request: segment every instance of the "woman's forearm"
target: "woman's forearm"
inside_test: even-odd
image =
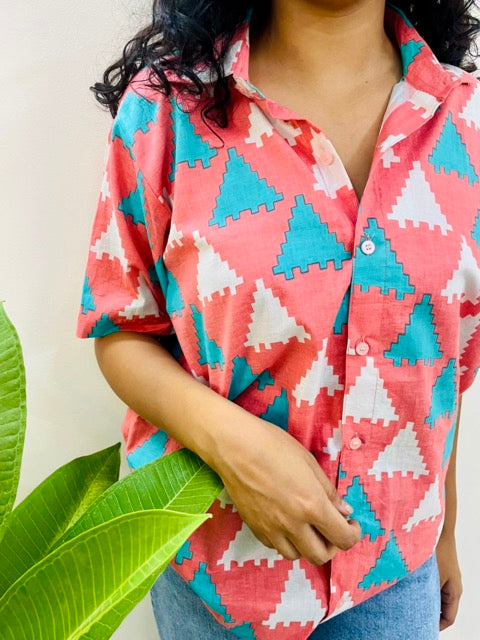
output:
[[[445,482],[445,517],[442,530],[442,535],[448,535],[453,536],[455,532],[456,517],[457,511],[456,478],[456,459],[458,435],[460,423],[461,408],[462,400],[462,395],[459,394],[457,419],[453,445]]]
[[[246,410],[194,378],[175,359],[152,335],[123,331],[95,339],[95,352],[100,369],[112,389],[121,400],[147,421],[164,430],[176,440],[199,455],[208,465],[218,472],[218,465],[225,457],[234,455],[234,449],[240,438],[254,442],[255,432],[259,428],[258,419]]]

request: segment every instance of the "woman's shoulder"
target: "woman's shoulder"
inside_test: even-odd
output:
[[[151,131],[155,130],[161,134],[163,128],[172,126],[172,122],[179,108],[183,111],[194,111],[201,101],[196,86],[190,78],[180,75],[175,70],[164,67],[163,70],[167,83],[157,75],[151,62],[138,70],[130,79],[119,101],[116,119],[129,121],[131,127],[147,129],[147,118]],[[198,72],[200,78],[207,88],[210,84],[207,74]]]
[[[169,103],[178,90],[176,78],[170,73],[165,73],[170,85],[170,95],[168,95],[155,73],[151,64],[142,67],[131,77],[119,101],[118,112],[123,111],[130,111],[132,108],[131,104],[137,104],[145,110],[150,102],[150,108],[155,110],[168,108]],[[160,86],[156,87],[152,86],[152,81]]]
[[[151,85],[152,71],[147,65],[136,72],[129,81],[119,100],[118,107],[112,126],[112,138],[120,137],[137,171],[150,187],[158,194],[170,189],[171,162],[174,156],[175,135],[173,125],[172,113],[179,89],[176,84],[172,84],[170,94]]]
[[[133,75],[129,82],[124,94],[135,92],[143,97],[152,101],[159,102],[165,101],[165,98],[171,99],[192,90],[195,86],[195,84],[190,76],[182,74],[177,70],[162,65],[158,60],[144,65]],[[206,68],[195,66],[192,70],[198,79],[206,86],[212,84],[215,79],[215,74]],[[160,79],[154,69],[161,69],[169,85],[168,96],[165,91],[160,92],[157,88],[152,87],[152,83],[165,87],[165,81]]]

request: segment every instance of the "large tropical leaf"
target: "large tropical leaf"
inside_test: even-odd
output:
[[[148,510],[124,515],[88,530],[59,547],[20,578],[0,600],[0,637],[4,640],[75,640],[82,638],[101,640],[108,639],[124,618],[147,593],[158,576],[164,569],[184,542],[211,514],[188,514],[165,510]]]
[[[71,529],[57,542],[57,546],[90,528],[126,513],[150,509],[167,509],[190,513],[204,513],[224,487],[220,478],[202,459],[189,449],[183,448],[146,464],[125,477],[105,491]]]
[[[62,466],[49,476],[14,509],[7,522],[3,539],[0,545],[0,595],[4,593],[18,578],[34,564],[47,555],[56,542],[86,511],[91,504],[109,487],[118,479],[120,460],[120,442],[93,454],[79,457]]]
[[[5,526],[16,497],[24,442],[26,423],[26,406],[25,373],[22,351],[18,335],[3,307],[3,301],[0,301],[0,542],[3,536]]]

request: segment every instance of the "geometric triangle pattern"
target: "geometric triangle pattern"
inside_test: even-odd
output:
[[[380,522],[377,518],[368,500],[358,475],[353,477],[352,484],[347,488],[347,492],[344,498],[348,504],[352,506],[354,510],[350,518],[358,521],[361,526],[362,536],[369,536],[370,540],[375,541],[377,537],[385,534],[385,530],[381,527]]]
[[[273,630],[281,625],[288,628],[294,622],[304,626],[308,623],[318,624],[324,616],[325,612],[320,603],[310,581],[307,577],[304,570],[296,559],[293,563],[293,567],[289,570],[280,601],[275,610],[264,623]]]
[[[378,586],[385,582],[392,583],[399,580],[407,575],[408,571],[407,566],[399,548],[393,531],[391,531],[386,547],[381,553],[374,565],[358,585],[362,589],[368,589],[374,586]]]
[[[397,367],[401,366],[402,361],[406,360],[408,364],[413,365],[422,360],[425,365],[433,365],[436,359],[441,358],[442,354],[440,348],[438,335],[435,330],[436,326],[434,321],[433,306],[430,300],[431,294],[424,294],[420,302],[415,304],[408,321],[403,331],[397,335],[397,338],[384,353],[385,358],[391,358]]]
[[[473,386],[480,363],[480,80],[458,67],[440,62],[403,10],[386,1],[384,28],[397,47],[403,73],[389,95],[372,157],[369,178],[359,199],[347,169],[328,135],[313,122],[260,92],[248,79],[251,9],[227,46],[224,66],[231,93],[227,127],[217,128],[202,116],[191,79],[164,68],[173,90],[167,95],[149,85],[150,63],[139,69],[123,94],[106,141],[105,158],[79,293],[76,336],[91,339],[122,331],[152,336],[192,378],[226,400],[222,416],[211,414],[212,423],[250,447],[258,463],[250,472],[252,489],[287,441],[321,471],[353,510],[362,538],[348,550],[339,550],[328,563],[315,565],[302,556],[292,562],[256,537],[225,488],[209,506],[210,517],[176,551],[169,563],[204,603],[206,611],[234,637],[249,640],[306,640],[319,625],[385,590],[423,564],[434,552],[445,511],[445,479],[453,449],[460,394]],[[152,424],[128,406],[121,427],[128,466],[134,471],[185,446],[170,434],[169,424]],[[282,470],[281,505],[298,500],[301,459],[294,454]],[[183,403],[195,436],[200,415],[193,403],[172,394],[172,402]],[[271,451],[263,445],[262,427],[272,433]],[[310,491],[320,491],[320,481],[312,473]],[[197,69],[207,85],[213,81],[205,68]],[[124,373],[135,377],[134,361]],[[159,372],[155,384],[169,385]]]

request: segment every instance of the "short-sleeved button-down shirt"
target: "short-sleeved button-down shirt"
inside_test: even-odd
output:
[[[213,514],[185,543],[170,564],[202,600],[215,619],[239,638],[263,640],[304,640],[318,624],[389,587],[425,562],[435,549],[444,519],[444,484],[455,431],[459,396],[471,385],[480,364],[480,81],[473,75],[438,59],[401,10],[387,3],[384,24],[402,57],[403,77],[393,87],[377,141],[369,176],[360,203],[338,153],[327,136],[307,119],[263,95],[248,79],[249,18],[242,24],[232,42],[225,67],[232,86],[232,108],[227,129],[209,128],[181,88],[188,79],[170,74],[174,92],[168,97],[146,86],[147,68],[140,70],[124,95],[108,136],[104,177],[92,230],[77,329],[80,339],[125,330],[155,334],[194,378],[263,419],[287,431],[309,450],[353,509],[362,529],[362,539],[349,551],[339,551],[330,562],[316,567],[304,558],[291,561],[260,542],[242,520],[225,489],[208,511]],[[122,428],[131,470],[183,446],[168,435],[168,425],[153,425],[128,408]]]

